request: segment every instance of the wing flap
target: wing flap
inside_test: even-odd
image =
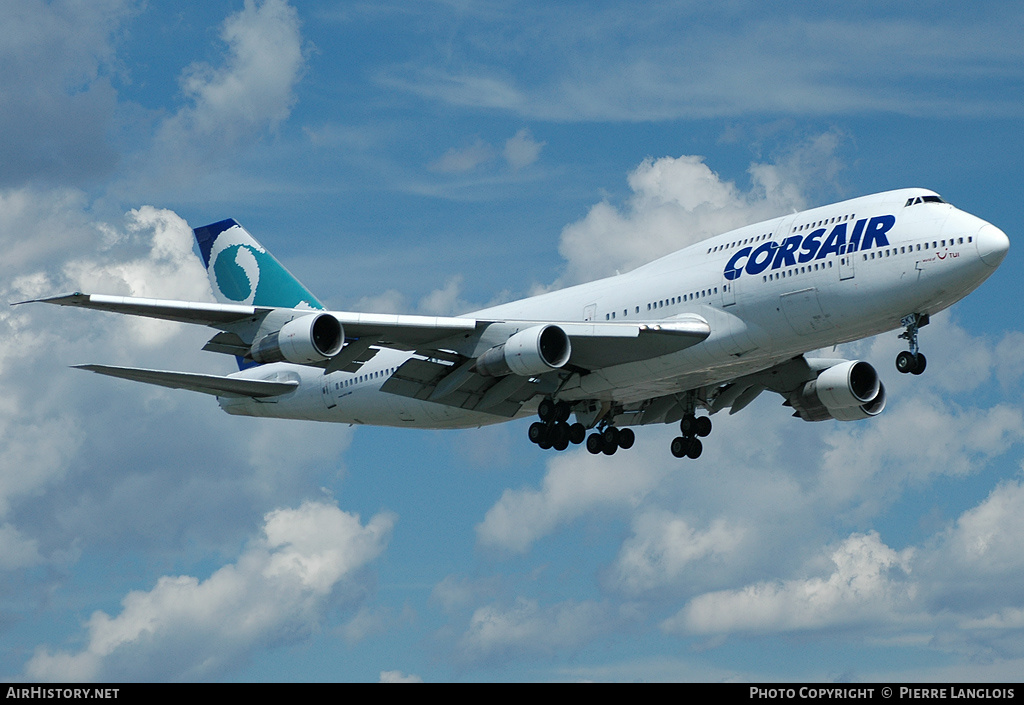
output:
[[[283,395],[296,389],[300,383],[296,381],[269,381],[201,374],[90,364],[72,366],[78,369],[82,369],[114,377],[177,389],[184,389],[216,396],[264,398]]]
[[[472,375],[459,386],[440,397],[432,398],[438,384],[453,372],[454,366],[436,361],[413,358],[404,363],[380,388],[384,392],[459,408],[482,411],[490,414],[512,418],[518,413],[524,403],[538,393],[550,392],[549,385],[525,378],[516,378],[511,385],[506,377],[499,380]]]

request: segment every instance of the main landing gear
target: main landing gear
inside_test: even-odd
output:
[[[530,440],[543,449],[553,448],[560,451],[567,449],[570,444],[581,444],[586,440],[587,450],[593,454],[613,455],[619,448],[626,449],[631,448],[635,441],[635,434],[630,428],[619,429],[609,425],[605,425],[587,438],[585,425],[578,423],[569,424],[568,420],[572,410],[570,403],[563,401],[556,402],[550,398],[544,398],[537,407],[540,420],[530,425],[528,433]]]
[[[538,414],[541,420],[530,425],[528,433],[530,440],[544,450],[554,448],[559,451],[565,450],[570,444],[579,444],[584,441],[586,434],[586,428],[581,423],[567,424],[571,411],[571,405],[564,401],[556,402],[549,398],[542,400],[538,408]]]
[[[588,437],[586,443],[588,451],[593,454],[613,455],[619,448],[628,449],[632,447],[635,441],[635,435],[632,429],[626,428],[621,429],[611,426],[607,426],[601,431],[593,433]]]
[[[680,422],[681,436],[673,439],[670,449],[674,457],[679,458],[688,457],[692,459],[699,458],[704,448],[700,438],[706,437],[711,433],[712,427],[711,419],[707,416],[697,417],[692,413],[687,413]]]
[[[929,323],[929,316],[925,314],[919,314],[915,313],[902,318],[901,323],[906,329],[904,333],[900,334],[899,338],[907,340],[909,344],[909,351],[901,351],[896,358],[896,368],[901,373],[911,373],[918,376],[923,373],[926,367],[926,359],[923,353],[919,353],[918,335],[919,329]]]

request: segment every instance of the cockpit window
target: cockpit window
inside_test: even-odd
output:
[[[921,196],[909,198],[905,205],[905,207],[923,203],[946,203],[942,198],[936,195],[928,195],[926,196]]]

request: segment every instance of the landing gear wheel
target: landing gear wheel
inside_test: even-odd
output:
[[[569,439],[572,444],[577,445],[584,442],[586,435],[586,428],[580,423],[574,423],[569,428]]]
[[[609,426],[602,433],[602,439],[606,447],[607,446],[613,446],[617,448],[619,444],[619,432],[616,428]]]
[[[916,357],[916,362],[915,367],[911,370],[911,374],[918,375],[922,374],[925,370],[927,362],[925,357],[923,353],[918,353]]]
[[[896,367],[899,372],[904,374],[912,371],[917,367],[915,357],[910,351],[901,351],[896,358]]]
[[[552,446],[558,451],[562,451],[567,449],[570,443],[569,434],[569,428],[567,424],[562,423],[558,423],[553,427],[552,437],[553,435]]]
[[[673,456],[677,458],[682,458],[687,456],[687,453],[691,439],[682,437],[677,437],[671,442],[670,449]]]
[[[571,412],[571,406],[568,402],[560,401],[555,404],[554,413],[554,417],[557,422],[564,422],[569,419]]]
[[[701,441],[697,438],[689,439],[689,446],[686,452],[687,457],[694,460],[698,459],[702,453],[703,446]]]
[[[712,422],[710,418],[711,417],[703,416],[696,419],[696,424],[695,435],[699,437],[706,437],[711,433],[712,427]]]
[[[686,414],[680,421],[680,428],[681,434],[685,437],[691,437],[696,434],[697,422],[697,418],[692,414]]]
[[[587,450],[592,454],[598,454],[602,452],[604,447],[604,442],[600,433],[593,433],[587,438],[586,443]]]
[[[635,434],[631,429],[628,428],[624,429],[620,429],[618,433],[618,444],[620,448],[626,450],[632,447],[635,441]]]
[[[545,398],[538,404],[538,415],[544,423],[555,420],[556,408],[556,404],[551,398]]]
[[[610,456],[615,454],[619,447],[617,443],[610,444],[605,441],[603,446],[602,451],[605,455]]]
[[[529,427],[528,436],[531,442],[538,444],[548,436],[548,428],[546,424],[542,422],[535,422]]]

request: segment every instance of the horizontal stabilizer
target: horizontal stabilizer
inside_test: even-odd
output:
[[[223,397],[243,397],[262,398],[283,395],[298,388],[298,381],[269,381],[201,374],[90,364],[73,366],[74,367],[110,376],[172,388],[188,390]]]
[[[17,303],[44,303],[93,309],[125,314],[219,327],[250,318],[266,310],[244,305],[180,301],[77,293],[25,301]]]

